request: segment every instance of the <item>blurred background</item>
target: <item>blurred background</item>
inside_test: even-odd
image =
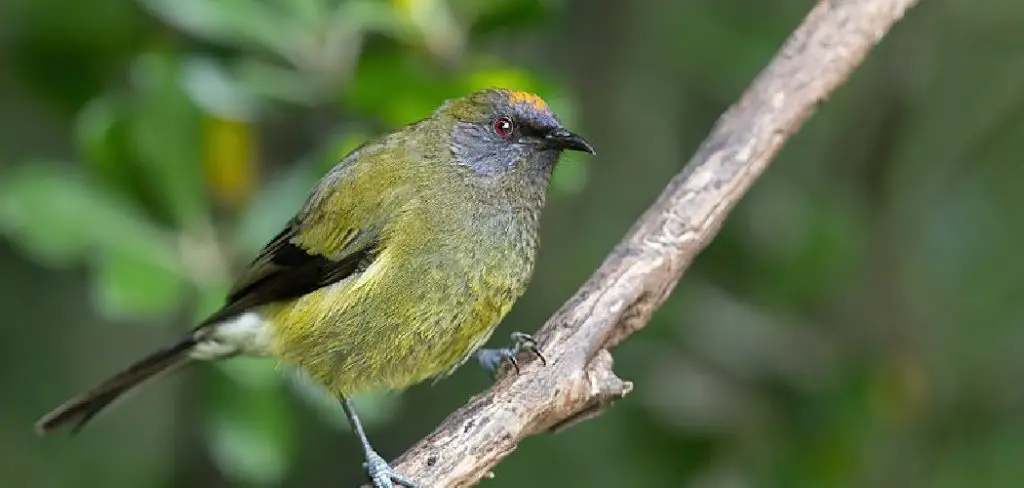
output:
[[[425,116],[444,99],[496,85],[537,91],[600,150],[596,159],[571,157],[557,168],[534,284],[493,339],[503,342],[511,330],[533,331],[577,288],[689,157],[722,111],[734,101],[814,3],[810,0],[392,0],[90,0],[8,0],[0,3],[0,370],[0,487],[277,487],[354,486],[363,480],[358,446],[332,401],[277,374],[269,362],[236,360],[154,382],[74,438],[36,438],[31,427],[38,415],[185,329],[217,305],[232,275],[295,210],[319,176],[350,149],[372,135]],[[703,488],[788,487],[1019,487],[1024,475],[1024,156],[1024,3],[998,0],[927,0],[909,15],[783,151],[647,328],[616,351],[616,370],[637,389],[599,418],[557,435],[529,438],[481,486],[665,486]],[[482,371],[467,367],[449,380],[396,395],[371,395],[359,399],[377,449],[392,459],[490,382]]]

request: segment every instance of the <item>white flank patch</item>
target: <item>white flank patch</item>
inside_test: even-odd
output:
[[[203,341],[196,345],[191,354],[192,358],[199,360],[211,360],[239,354],[254,356],[263,356],[271,354],[271,340],[269,326],[257,313],[249,312],[212,326],[212,333]]]

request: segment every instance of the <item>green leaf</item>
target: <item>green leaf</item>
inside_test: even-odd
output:
[[[89,101],[76,117],[75,122],[74,132],[79,152],[87,163],[91,164],[101,174],[108,177],[113,177],[121,170],[120,165],[124,163],[124,154],[118,152],[119,147],[117,138],[118,128],[123,129],[124,118],[112,96],[102,95]]]
[[[271,2],[266,2],[251,0],[143,0],[143,5],[166,22],[197,36],[211,40],[243,47],[256,48],[286,56],[294,50],[296,40],[304,37],[299,24]]]
[[[181,296],[183,277],[149,260],[123,253],[111,252],[102,252],[97,263],[98,268],[95,275],[96,286],[92,288],[100,310],[109,316],[118,317],[151,316],[166,312],[177,304]]]
[[[341,3],[331,16],[330,29],[331,38],[343,37],[345,33],[354,33],[358,31],[371,31],[394,36],[400,36],[407,28],[406,23],[391,5],[373,0],[354,0]]]
[[[56,164],[35,163],[26,165],[0,179],[0,231],[12,236],[38,257],[52,263],[63,263],[82,258],[90,251],[116,253],[130,259],[148,262],[157,267],[177,272],[181,270],[173,238],[146,220],[135,207],[106,191],[94,181]]]
[[[202,168],[201,133],[201,114],[184,91],[180,62],[170,55],[151,53],[140,56],[133,67],[133,80],[137,91],[133,105],[134,111],[130,126],[132,141],[146,178],[155,190],[164,208],[178,225],[187,228],[206,220],[207,209]]]
[[[294,446],[290,416],[279,390],[262,392],[250,390],[242,394],[234,388],[227,387],[233,395],[221,395],[212,414],[209,428],[205,429],[208,447],[215,462],[225,475],[237,481],[258,486],[276,486],[284,479],[291,461]]]
[[[313,107],[322,100],[320,89],[312,78],[300,71],[253,58],[243,58],[230,67],[230,75],[239,88],[252,94],[274,100],[304,106]]]
[[[406,42],[422,45],[438,58],[450,62],[456,62],[464,53],[467,42],[467,33],[461,19],[457,18],[447,0],[409,0],[396,3],[396,9],[411,29],[404,37]]]
[[[255,94],[244,88],[223,65],[213,59],[204,57],[194,57],[183,62],[183,83],[186,91],[195,104],[205,112],[223,118],[242,121],[253,121],[256,117],[260,100]]]

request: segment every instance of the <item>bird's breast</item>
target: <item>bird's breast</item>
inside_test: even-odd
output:
[[[374,261],[358,274],[295,300],[267,308],[274,326],[277,355],[289,363],[302,367],[335,392],[346,394],[377,388],[399,388],[450,372],[482,345],[525,289],[533,268],[536,238],[521,222],[500,216],[482,215],[457,221],[423,218],[410,222],[386,235]]]

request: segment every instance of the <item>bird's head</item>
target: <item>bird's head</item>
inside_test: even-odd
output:
[[[595,154],[593,147],[586,140],[562,126],[556,115],[551,111],[546,102],[536,95],[530,93],[505,89],[490,89],[476,92],[461,98],[449,101],[439,109],[437,115],[449,116],[454,122],[451,132],[451,150],[457,164],[469,167],[479,173],[487,175],[500,175],[515,169],[530,171],[550,172],[562,151],[573,150]]]

